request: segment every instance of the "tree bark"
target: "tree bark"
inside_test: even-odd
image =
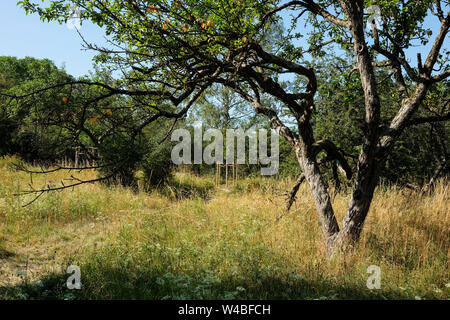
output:
[[[378,181],[378,159],[376,159],[376,153],[377,141],[379,133],[380,113],[380,104],[372,61],[365,39],[364,32],[363,17],[364,1],[354,1],[352,2],[344,2],[344,9],[350,21],[350,32],[354,41],[353,44],[365,99],[365,119],[364,142],[361,150],[357,167],[356,178],[354,184],[351,198],[346,216],[343,221],[342,229],[337,236],[333,245],[333,251],[347,248],[357,242],[360,236],[365,219],[369,210],[375,188]]]
[[[300,125],[299,131],[300,133],[298,144],[294,146],[297,158],[300,166],[310,187],[315,203],[327,249],[330,254],[332,250],[334,240],[339,231],[339,226],[335,216],[328,190],[328,186],[324,181],[320,172],[318,164],[316,160],[316,154],[313,145],[314,140],[312,128],[309,122],[305,122]]]

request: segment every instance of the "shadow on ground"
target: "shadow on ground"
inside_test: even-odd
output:
[[[44,276],[40,281],[27,284],[0,287],[0,299],[20,299],[43,300],[64,299],[68,300],[89,299],[129,299],[170,300],[193,299],[223,299],[227,300],[242,299],[268,299],[281,300],[290,299],[294,300],[303,299],[333,300],[340,299],[412,299],[405,291],[394,291],[368,290],[363,283],[359,285],[353,284],[338,284],[329,280],[321,279],[316,281],[303,279],[300,275],[260,276],[253,273],[243,273],[236,275],[226,275],[218,279],[212,272],[203,270],[194,270],[188,273],[180,274],[165,273],[160,270],[126,270],[122,268],[106,267],[107,268],[87,271],[88,275],[82,278],[82,290],[68,290],[66,283],[69,276],[61,273]]]

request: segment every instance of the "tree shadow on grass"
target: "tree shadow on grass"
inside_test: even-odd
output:
[[[10,258],[15,256],[16,254],[4,248],[0,247],[0,262],[1,260],[1,259],[5,259]]]
[[[82,290],[68,290],[66,283],[69,275],[61,273],[55,273],[47,275],[37,282],[0,287],[0,299],[62,300],[71,300],[85,299],[102,300],[128,299],[137,300],[183,300],[187,299],[250,300],[301,300],[305,299],[334,300],[357,299],[412,299],[404,291],[370,290],[365,287],[365,283],[341,284],[325,279],[307,280],[299,275],[287,274],[276,276],[267,275],[263,276],[251,272],[215,277],[213,272],[202,270],[194,270],[190,272],[175,274],[158,270],[127,270],[123,268],[110,266],[95,270],[88,270],[82,278]]]

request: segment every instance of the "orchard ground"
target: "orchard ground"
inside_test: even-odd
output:
[[[30,175],[13,170],[11,163],[17,159],[4,158],[0,160],[0,298],[5,299],[336,299],[450,299],[449,251],[450,247],[450,183],[445,181],[438,183],[434,193],[425,195],[393,186],[382,186],[377,189],[360,242],[352,254],[345,256],[327,257],[314,203],[306,184],[302,185],[291,212],[275,223],[276,218],[283,214],[286,203],[286,192],[294,184],[294,180],[267,178],[243,178],[234,186],[215,188],[214,177],[202,177],[180,172],[166,185],[150,193],[97,183],[83,185],[73,189],[45,194],[29,206],[21,207],[33,196],[15,197],[15,193],[29,188]],[[33,186],[39,188],[46,184],[56,184],[71,175],[65,171],[33,176]],[[82,290],[69,290],[66,285],[68,265],[78,265],[81,271]],[[367,268],[373,264],[381,268],[381,289],[369,290],[366,284],[368,277]],[[342,220],[350,194],[339,193],[333,199],[337,215]],[[95,178],[96,172],[87,171],[74,174],[81,178]]]

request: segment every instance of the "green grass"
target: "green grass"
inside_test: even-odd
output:
[[[326,255],[316,212],[308,188],[303,184],[291,213],[278,222],[274,222],[285,206],[284,193],[294,181],[259,178],[241,179],[236,186],[215,188],[214,179],[178,173],[169,184],[152,193],[135,192],[119,187],[107,187],[101,184],[85,185],[75,189],[46,195],[26,208],[21,207],[31,197],[17,198],[11,194],[28,187],[29,175],[12,170],[8,165],[13,159],[0,159],[0,297],[7,299],[382,299],[448,299],[450,295],[449,255],[450,241],[450,195],[448,183],[441,182],[433,195],[423,196],[393,187],[377,192],[360,243],[353,254],[329,259]],[[81,266],[82,290],[68,290],[65,286],[66,278],[65,269],[71,264]],[[370,290],[366,287],[367,269],[371,264],[381,267],[381,290]],[[56,184],[69,174],[60,172],[50,175],[33,177],[35,187],[51,182]],[[349,198],[348,194],[338,194],[334,200],[337,216],[342,220]],[[95,176],[92,171],[76,174],[85,178]]]

